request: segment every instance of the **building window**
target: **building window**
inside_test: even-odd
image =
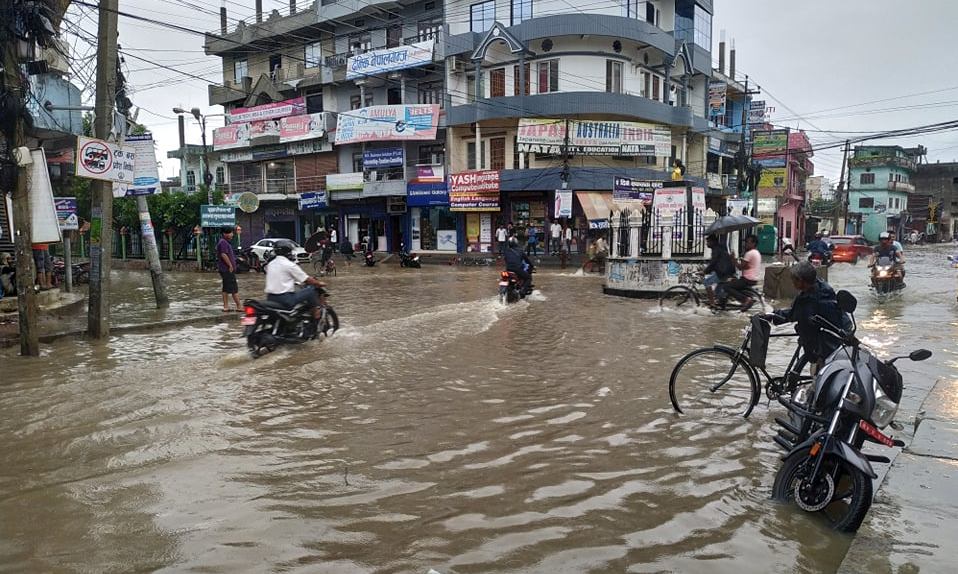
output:
[[[660,95],[661,87],[660,89],[661,83],[660,78],[656,76],[652,76],[651,80],[652,88],[652,100],[661,101],[661,93]]]
[[[527,62],[524,66],[525,78],[524,95],[530,95],[531,91],[531,65]],[[514,95],[520,95],[520,69],[519,65],[513,65],[514,87]]]
[[[516,25],[533,17],[533,0],[512,0],[511,15],[511,25]]]
[[[860,184],[875,184],[875,173],[864,173],[860,175]]]
[[[196,179],[195,174],[193,170],[188,170],[186,173],[186,189],[190,192],[195,191],[196,187]]]
[[[472,103],[475,101],[476,89],[476,79],[475,75],[471,74],[467,76],[467,87],[465,97],[467,103]]]
[[[860,197],[858,204],[859,208],[867,208],[869,209],[874,207],[874,198],[870,197]]]
[[[276,71],[282,67],[282,54],[274,54],[269,56],[269,68],[272,79],[276,80]]]
[[[712,15],[696,4],[694,14],[694,32],[693,43],[711,52]]]
[[[501,97],[505,96],[505,68],[498,68],[490,71],[489,78],[490,76],[490,97]]]
[[[402,93],[400,88],[388,88],[387,91],[387,105],[398,105],[402,103]]]
[[[362,106],[361,96],[357,94],[350,97],[350,110],[356,110],[361,108]]]
[[[488,1],[471,5],[470,10],[470,30],[473,32],[485,32],[492,28],[495,21],[495,0],[488,0]]]
[[[612,93],[623,93],[623,63],[618,61],[611,60],[607,60],[606,73],[606,91]]]
[[[363,103],[363,107],[370,107],[374,105],[374,95],[371,90],[367,92],[366,91],[365,98]]]
[[[400,46],[402,43],[402,25],[393,25],[387,28],[386,46],[388,48],[394,48]]]
[[[444,103],[443,93],[444,93],[442,82],[430,82],[419,84],[418,91],[418,104],[437,104],[443,107]]]
[[[234,81],[238,83],[242,82],[242,78],[248,76],[248,60],[239,60],[234,62]]]
[[[225,182],[225,168],[222,166],[218,166],[215,171],[215,181],[217,185],[223,185]]]
[[[544,93],[557,92],[559,89],[558,85],[559,73],[559,60],[555,59],[537,63],[538,75],[538,93]]]
[[[306,109],[308,114],[316,113],[324,111],[323,102],[323,96],[322,92],[305,95]]]
[[[505,137],[490,138],[490,169],[495,170],[501,170],[505,169]]]
[[[467,170],[477,170],[476,143],[477,142],[473,141],[471,142],[467,142]]]
[[[419,164],[424,165],[443,165],[445,162],[445,149],[443,144],[434,144],[430,145],[419,146]]]
[[[322,49],[320,41],[305,45],[305,52],[304,63],[306,68],[311,68],[320,67],[322,60]]]
[[[371,49],[371,33],[366,33],[350,36],[348,42],[349,52],[353,54],[362,54]]]
[[[418,23],[418,41],[439,40],[441,35],[442,23],[432,20]]]
[[[352,155],[352,169],[353,173],[361,172],[364,171],[363,158],[363,152],[354,152]]]

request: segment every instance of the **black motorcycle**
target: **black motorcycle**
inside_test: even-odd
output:
[[[833,257],[831,251],[823,253],[815,252],[808,255],[808,262],[817,267],[830,267],[833,263]]]
[[[888,457],[861,453],[866,440],[892,447],[905,444],[884,434],[882,430],[894,421],[903,390],[902,377],[893,364],[902,357],[881,361],[864,348],[854,334],[818,316],[813,319],[826,334],[837,338],[843,344],[828,357],[823,368],[816,375],[812,385],[800,388],[790,397],[783,396],[778,399],[791,413],[791,420],[775,419],[786,430],[775,437],[775,442],[788,451],[774,481],[773,498],[793,503],[806,512],[822,512],[837,531],[850,532],[857,531],[871,504],[873,489],[872,480],[878,478],[870,463],[891,463]],[[846,313],[853,313],[858,303],[848,291],[839,291],[839,305]],[[906,357],[920,362],[932,356],[929,350],[917,350]]]
[[[506,271],[502,271],[498,282],[499,292],[499,299],[501,303],[515,303],[532,293],[533,286],[531,280],[527,282],[522,281],[515,272]],[[530,270],[530,273],[534,271]]]
[[[243,273],[251,271],[256,271],[265,273],[265,264],[253,250],[251,247],[247,247],[240,250],[236,257],[236,268],[237,272]]]
[[[875,264],[871,267],[871,285],[877,295],[886,295],[905,288],[904,277],[904,269],[902,264],[892,260],[890,257],[879,257]]]
[[[319,297],[321,314],[319,320],[314,317],[313,309],[305,303],[299,304],[291,308],[266,300],[249,299],[244,302],[245,314],[241,321],[244,326],[244,334],[250,354],[254,359],[274,350],[282,344],[297,344],[316,339],[319,335],[330,336],[339,328],[339,321],[334,309],[325,303],[329,293],[325,289],[309,286],[306,289],[317,289]]]
[[[420,256],[412,254],[405,250],[404,246],[401,244],[399,253],[400,263],[400,267],[411,268],[421,268]]]

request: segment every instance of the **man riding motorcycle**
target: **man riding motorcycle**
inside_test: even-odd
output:
[[[531,272],[533,268],[533,264],[526,254],[519,248],[518,242],[514,237],[509,240],[508,248],[505,250],[504,255],[506,270],[515,274],[520,281],[521,286],[520,290],[526,290],[531,288]]]
[[[303,284],[319,288],[325,287],[324,283],[310,276],[294,262],[293,251],[295,244],[288,240],[278,240],[272,250],[273,258],[266,267],[266,281],[265,292],[269,301],[291,308],[305,301],[313,310],[314,318],[320,319],[321,315],[319,295],[317,289],[306,289],[296,290],[296,284]]]
[[[809,258],[811,259],[818,256],[825,265],[830,261],[832,248],[822,232],[818,232],[808,246]]]

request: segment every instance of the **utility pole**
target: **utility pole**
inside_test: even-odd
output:
[[[156,241],[155,230],[152,223],[146,196],[138,195],[136,199],[142,236],[148,261],[157,308],[169,308],[169,300],[166,292],[165,279],[162,268],[158,247]]]
[[[844,228],[839,231],[843,234],[847,231],[848,221],[848,215],[850,187],[850,165],[848,165],[850,144],[849,140],[846,140],[841,171],[838,196],[841,203],[842,220]],[[846,180],[846,165],[848,169],[848,180]]]
[[[112,182],[95,180],[91,184],[91,204],[90,277],[88,319],[88,333],[92,338],[103,339],[109,335],[110,303],[109,299],[112,252],[112,222],[113,208]],[[94,129],[96,138],[109,140],[113,125],[116,89],[117,27],[118,0],[100,0],[99,9],[98,44],[96,78],[95,119]]]
[[[13,194],[13,221],[15,227],[12,231],[15,247],[20,353],[25,356],[39,356],[37,295],[34,289],[35,271],[32,250],[31,210],[29,201],[28,174],[31,166],[25,163],[29,156],[21,158],[18,152],[26,149],[23,118],[25,97],[28,87],[23,80],[18,54],[19,41],[9,41],[3,47],[3,81],[6,88],[16,101],[13,134],[7,134],[7,157],[17,164],[14,170],[16,179]]]

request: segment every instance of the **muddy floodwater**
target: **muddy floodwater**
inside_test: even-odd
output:
[[[245,353],[238,320],[112,337],[105,345],[66,338],[44,347],[42,359],[20,359],[11,348],[0,353],[0,572],[204,572],[417,573],[532,572],[827,572],[836,570],[851,540],[792,508],[768,500],[781,450],[771,441],[780,407],[762,402],[749,419],[706,420],[673,414],[668,398],[668,374],[679,357],[699,345],[740,343],[745,316],[660,311],[655,302],[603,296],[600,279],[547,270],[537,274],[533,300],[505,307],[496,300],[496,269],[353,267],[328,282],[343,329],[327,341],[284,349],[252,362]],[[865,266],[834,266],[830,282],[859,296],[860,337],[884,356],[925,346],[936,353],[927,363],[901,363],[906,389],[900,416],[906,440],[921,402],[937,378],[958,373],[958,314],[955,271],[945,266],[946,247],[908,248],[908,287],[902,296],[879,302],[868,293]],[[174,305],[167,318],[217,314],[220,305],[216,275],[173,274]],[[145,273],[115,272],[115,320],[128,323],[157,318]],[[791,353],[788,340],[777,340],[770,353],[781,370]],[[262,275],[241,277],[241,292],[254,296],[262,287]]]

